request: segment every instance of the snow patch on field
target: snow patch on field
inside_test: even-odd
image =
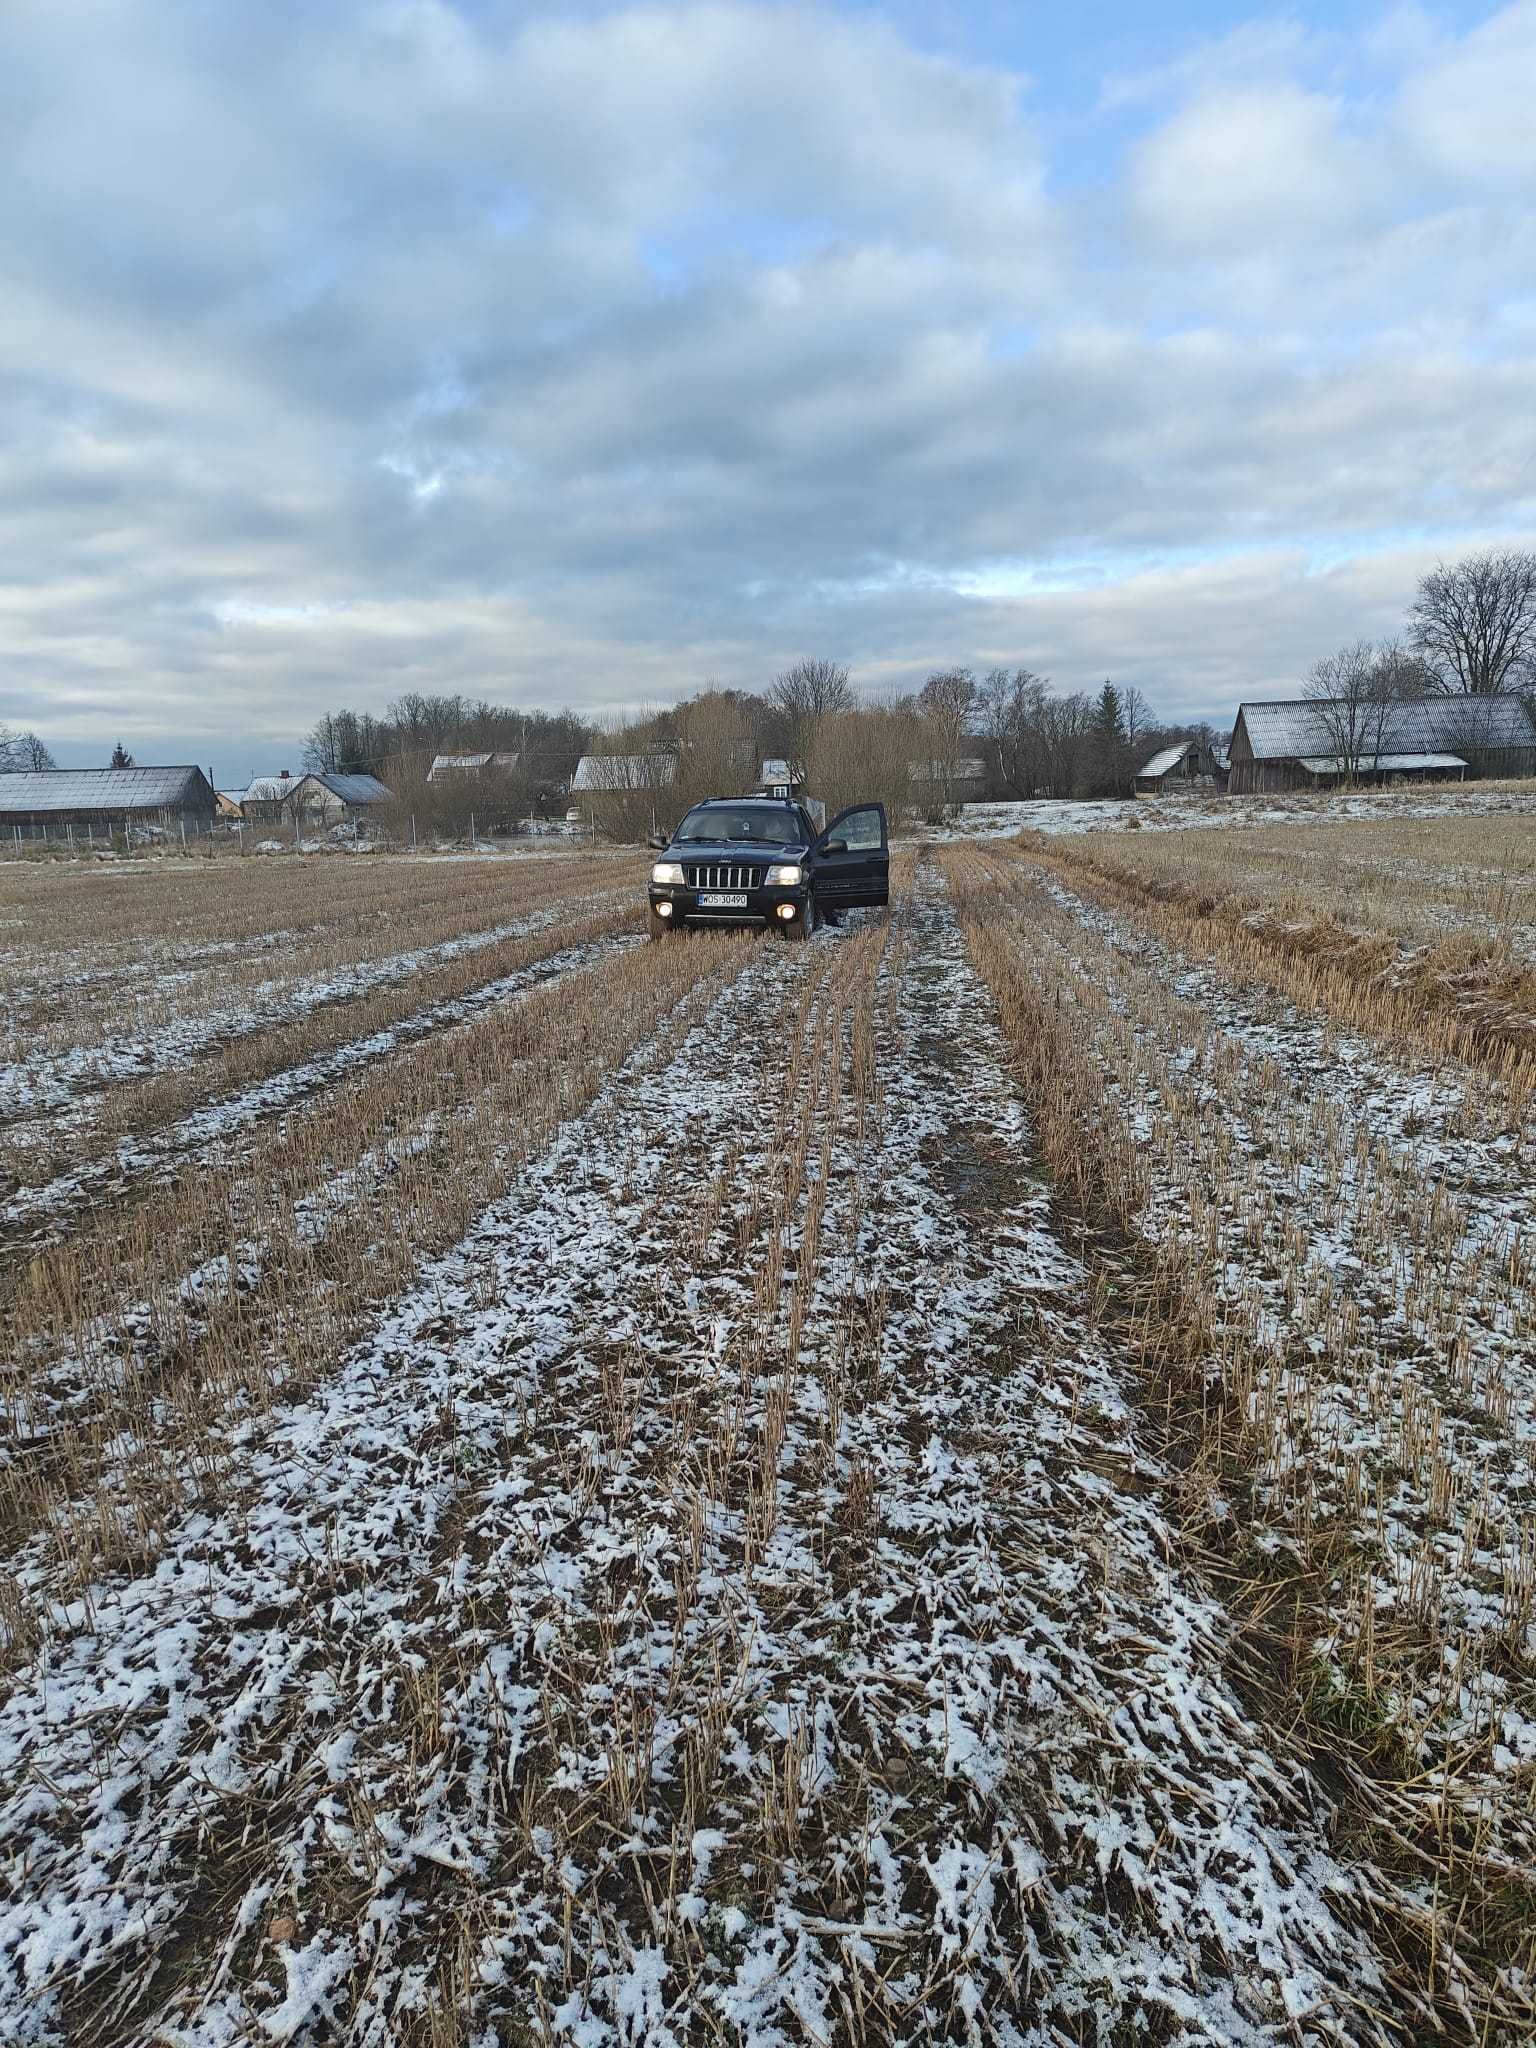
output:
[[[124,1997],[117,2032],[208,2048],[256,2039],[394,2041],[433,2003],[446,1956],[483,2040],[532,2022],[583,2048],[687,2038],[706,2022],[752,2048],[833,2038],[859,2015],[865,2036],[1038,2047],[1148,2023],[1178,2042],[1380,2041],[1381,1972],[1367,1929],[1373,1879],[1329,1853],[1325,1804],[1294,1758],[1275,1753],[1225,1681],[1230,1629],[1221,1607],[1177,1568],[1160,1498],[1170,1479],[1140,1440],[1124,1377],[1091,1328],[1080,1268],[1055,1237],[994,1022],[942,901],[917,916],[765,949],[693,1026],[645,1048],[310,1399],[243,1431],[239,1486],[185,1512],[140,1574],[80,1592],[41,1542],[15,1562],[29,1596],[53,1601],[48,1643],[0,1708],[0,1841],[27,1882],[0,1903],[0,2026],[24,2043],[61,2043],[84,1978]],[[201,1955],[155,1984],[147,1965],[191,1924]],[[876,1092],[851,1086],[872,1043]]]

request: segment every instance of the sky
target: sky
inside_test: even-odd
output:
[[[120,738],[141,761],[200,761],[225,785],[299,763],[304,732],[328,708],[382,710],[404,690],[446,690],[603,719],[719,685],[758,689],[802,653],[841,659],[872,695],[916,687],[937,666],[1030,666],[1066,690],[1135,683],[1162,716],[1228,722],[1241,697],[1295,694],[1308,664],[1345,640],[1397,630],[1419,576],[1438,559],[1536,532],[1536,0],[1484,6],[1059,3],[515,5],[496,0],[6,0],[0,58],[0,722],[38,731],[64,766],[102,763]]]

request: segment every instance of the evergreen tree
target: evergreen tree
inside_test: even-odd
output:
[[[109,765],[114,769],[123,769],[132,768],[135,764],[132,756],[120,741],[115,744]]]

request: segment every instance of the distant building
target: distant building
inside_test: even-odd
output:
[[[1230,743],[1230,790],[1234,793],[1257,793],[1358,782],[1536,775],[1536,724],[1520,698],[1455,696],[1378,704],[1358,704],[1343,700],[1287,700],[1241,704]]]
[[[464,754],[440,754],[435,756],[427,776],[428,782],[451,781],[458,777],[475,776],[508,775],[517,770],[521,757],[518,752],[487,751]]]
[[[253,778],[240,798],[241,815],[247,822],[280,822],[293,816],[293,797],[301,778],[294,779],[286,769],[277,776]]]
[[[181,766],[83,770],[31,770],[0,774],[0,830],[37,829],[63,832],[67,827],[108,831],[124,823],[171,824],[182,820],[204,822],[215,817],[218,799],[211,784],[199,767]]]
[[[300,779],[294,791],[293,806],[298,815],[308,822],[327,826],[363,818],[371,811],[392,801],[393,793],[378,777],[365,773],[327,773],[310,773]]]
[[[232,822],[241,820],[243,815],[242,804],[244,792],[236,792],[216,790],[217,816],[221,821]]]
[[[1191,739],[1165,747],[1151,757],[1137,772],[1134,784],[1137,795],[1191,795],[1219,793],[1226,785],[1226,763],[1217,759],[1215,747],[1206,747],[1198,740]]]
[[[624,793],[668,788],[675,782],[678,764],[675,752],[658,752],[636,755],[582,755],[570,785],[571,795]]]

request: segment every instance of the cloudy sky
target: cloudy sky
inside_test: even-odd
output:
[[[142,759],[204,760],[226,781],[289,764],[318,711],[426,687],[599,713],[727,683],[758,687],[801,651],[841,657],[871,691],[911,685],[937,664],[1030,664],[1070,688],[1133,681],[1167,714],[1228,716],[1238,695],[1289,691],[1309,661],[1344,638],[1393,629],[1424,566],[1482,540],[1536,534],[1536,4],[1379,7],[1338,0],[1263,13],[1213,0],[1151,10],[1139,0],[899,0],[891,6],[500,4],[500,0],[6,0],[0,47],[0,720],[39,730],[65,764],[100,762],[118,736]]]

